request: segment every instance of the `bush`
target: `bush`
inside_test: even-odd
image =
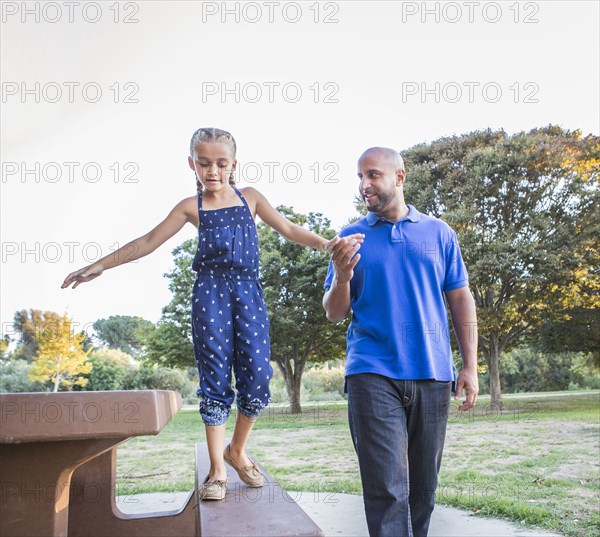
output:
[[[324,364],[310,365],[305,371],[302,378],[301,399],[301,403],[343,400],[345,397],[343,393],[345,366],[338,360]],[[287,391],[283,377],[277,366],[273,363],[273,376],[269,385],[271,393],[271,403],[289,403]]]
[[[166,367],[143,362],[138,369],[130,372],[125,382],[125,389],[140,389],[163,390],[170,390],[179,392],[186,403],[193,403],[197,402],[196,394],[197,382],[189,378],[192,374],[189,370],[185,371],[180,369]],[[197,375],[194,370],[194,375]]]
[[[5,393],[14,393],[40,391],[45,391],[44,386],[37,382],[31,381],[28,376],[28,372],[31,366],[26,360],[14,359],[3,363],[0,361],[0,392]]]
[[[119,350],[106,347],[102,347],[91,352],[87,359],[92,365],[92,370],[87,374],[88,382],[85,389],[88,391],[113,390],[120,390],[124,389],[126,379],[131,369],[133,369],[133,360],[131,356]]]
[[[591,356],[583,353],[576,353],[571,365],[572,382],[568,389],[590,388],[588,389],[600,389],[600,367],[595,363]]]
[[[529,346],[520,346],[502,354],[500,361],[500,380],[503,393],[514,393],[556,391],[583,388],[600,388],[600,369],[593,362],[588,354],[570,352],[550,353],[541,351]],[[489,376],[487,372],[479,376],[481,393],[486,393],[489,386]]]
[[[344,365],[333,366],[328,363],[323,366],[315,366],[305,371],[302,382],[303,390],[303,394],[301,394],[301,400],[306,401],[332,401],[344,399],[345,367]]]

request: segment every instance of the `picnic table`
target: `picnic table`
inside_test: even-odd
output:
[[[132,437],[158,434],[182,406],[180,393],[162,390],[137,391],[118,391],[0,394],[0,476],[2,496],[1,506],[0,535],[8,537],[34,537],[90,535],[136,535],[191,536],[196,535],[193,501],[189,501],[183,511],[175,516],[167,517],[163,514],[125,515],[118,510],[115,500],[116,447]]]
[[[126,537],[180,537],[228,535],[249,537],[322,536],[322,531],[265,470],[265,486],[260,489],[248,489],[230,469],[228,491],[223,501],[200,501],[199,490],[209,467],[206,444],[196,443],[196,489],[189,492],[182,506],[167,511],[127,514],[118,509],[116,479],[117,447],[132,437],[158,434],[182,406],[181,394],[164,390],[117,391],[0,394],[0,537]]]

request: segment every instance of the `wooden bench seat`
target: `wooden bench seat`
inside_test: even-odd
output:
[[[323,536],[322,531],[309,516],[259,463],[259,467],[265,478],[264,486],[260,488],[252,488],[243,483],[232,468],[227,467],[228,477],[228,489],[225,499],[220,501],[202,501],[198,504],[199,534],[203,537],[256,537]],[[208,472],[210,465],[206,443],[196,443],[196,486],[201,485]]]

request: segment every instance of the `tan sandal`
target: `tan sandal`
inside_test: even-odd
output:
[[[203,483],[200,493],[200,500],[224,500],[227,490],[227,480],[222,480],[208,481],[210,475],[207,475]]]
[[[233,459],[230,452],[230,445],[227,445],[223,454],[225,462],[235,469],[240,479],[250,487],[262,487],[264,483],[264,479],[262,474],[253,460],[251,466],[243,467],[239,466]]]

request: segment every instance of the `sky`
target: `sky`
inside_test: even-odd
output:
[[[33,308],[69,314],[78,328],[89,329],[95,320],[115,315],[137,315],[156,323],[170,298],[166,273],[173,268],[172,249],[198,232],[190,224],[146,258],[106,271],[101,277],[74,290],[59,288],[65,277],[150,230],[163,219],[178,201],[195,193],[195,178],[187,163],[190,136],[199,126],[221,128],[232,132],[238,145],[238,187],[254,186],[275,206],[285,204],[300,212],[321,212],[337,230],[354,214],[353,199],[357,191],[356,160],[367,147],[386,146],[401,150],[442,137],[490,128],[513,133],[551,124],[598,135],[600,131],[599,88],[599,3],[595,1],[512,1],[491,2],[309,1],[238,2],[158,1],[114,2],[2,2],[0,151],[2,168],[0,211],[2,256],[0,314],[3,333],[11,335],[14,311]]]

